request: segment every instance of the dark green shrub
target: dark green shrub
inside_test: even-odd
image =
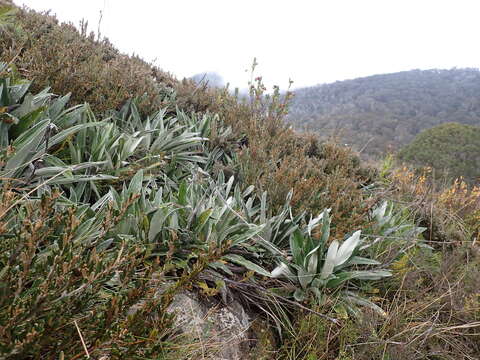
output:
[[[435,170],[437,177],[446,176],[451,180],[462,177],[471,182],[476,182],[480,176],[480,127],[467,125],[456,123],[447,123],[425,130],[418,135],[411,143],[401,150],[398,156],[400,160],[422,167],[428,166]]]

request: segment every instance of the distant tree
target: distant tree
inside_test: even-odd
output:
[[[418,166],[430,166],[441,175],[446,175],[452,178],[457,178],[462,176],[469,182],[480,182],[480,127],[465,125],[457,123],[446,123],[423,131],[415,137],[413,141],[399,152],[398,157],[402,160]]]

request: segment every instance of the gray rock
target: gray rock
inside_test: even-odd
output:
[[[183,339],[183,343],[187,344],[189,349],[189,358],[194,358],[216,360],[249,360],[250,347],[252,343],[249,338],[252,320],[238,301],[230,299],[227,305],[216,305],[200,299],[196,293],[184,291],[175,295],[173,300],[167,309],[168,313],[175,314],[174,329]],[[154,297],[159,297],[166,289],[169,283],[164,283],[154,276],[151,285],[159,289]],[[130,308],[128,314],[132,315],[144,305],[144,300],[140,302]]]
[[[210,307],[198,299],[198,296],[189,292],[185,292],[176,295],[168,309],[169,312],[176,314],[175,326],[179,332],[186,335],[200,346],[200,351],[203,358],[215,360],[239,360],[246,359],[249,351],[248,338],[248,332],[250,324],[250,320],[243,308],[237,301],[232,301],[228,306],[216,307]]]

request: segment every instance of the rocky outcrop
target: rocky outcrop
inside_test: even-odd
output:
[[[180,338],[179,342],[185,344],[185,350],[182,358],[194,358],[216,360],[246,360],[251,359],[250,355],[258,352],[254,348],[257,344],[257,332],[250,330],[253,320],[238,301],[232,298],[227,299],[223,302],[219,302],[207,297],[201,296],[191,291],[184,290],[176,294],[167,309],[168,313],[174,315],[173,330]],[[155,297],[161,296],[171,283],[164,283],[154,274],[150,285],[158,288]],[[129,315],[133,314],[144,306],[143,300],[130,308]]]
[[[247,359],[250,351],[249,340],[249,336],[250,318],[240,304],[234,300],[227,306],[216,306],[212,307],[199,299],[197,295],[189,292],[184,292],[176,295],[168,308],[168,312],[176,314],[175,327],[183,334],[188,335],[192,342],[198,344],[200,355],[207,359],[222,360],[238,360]]]

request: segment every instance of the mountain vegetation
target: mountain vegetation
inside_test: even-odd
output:
[[[317,132],[323,139],[333,135],[339,137],[342,142],[353,146],[363,154],[375,157],[381,156],[388,152],[395,151],[411,142],[420,131],[448,122],[455,122],[467,125],[478,125],[480,117],[480,71],[476,69],[452,69],[450,70],[415,70],[383,75],[378,75],[304,88],[295,90],[295,97],[292,102],[288,119],[298,129],[306,129]]]
[[[458,178],[463,177],[471,182],[478,182],[480,177],[480,127],[460,124],[456,123],[445,123],[423,131],[415,137],[413,141],[401,150],[398,155],[399,159],[421,167],[429,167],[437,172],[438,177]]]
[[[436,188],[429,175],[395,167],[389,158],[377,166],[367,166],[353,150],[309,133],[297,133],[285,122],[292,94],[282,95],[278,88],[268,95],[260,77],[253,77],[248,97],[237,98],[226,89],[201,86],[191,79],[180,80],[139,58],[122,55],[105,39],[97,39],[83,24],[79,31],[70,24],[59,24],[54,17],[2,3],[0,13],[0,359],[172,359],[215,358],[215,348],[207,347],[194,333],[178,334],[175,316],[166,312],[177,294],[191,291],[216,308],[228,306],[232,298],[242,303],[252,316],[248,357],[267,359],[475,359],[480,357],[480,252],[478,246],[480,215],[480,190],[459,180],[448,188]],[[262,321],[260,329],[252,323]]]

